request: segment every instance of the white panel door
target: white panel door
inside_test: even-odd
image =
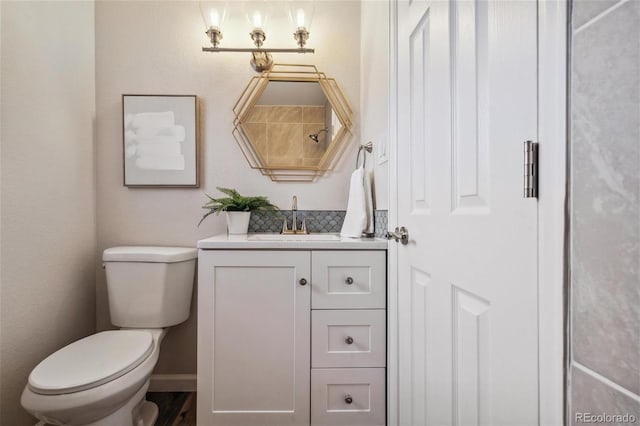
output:
[[[410,243],[398,248],[398,291],[399,365],[398,418],[401,425],[537,425],[538,419],[537,240],[537,202],[522,197],[523,141],[537,138],[537,110],[536,1],[445,1],[401,0],[397,1],[397,68],[397,225],[408,227]]]

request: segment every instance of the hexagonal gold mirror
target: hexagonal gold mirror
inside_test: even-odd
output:
[[[333,168],[352,136],[352,108],[334,78],[329,78],[312,65],[297,65],[275,64],[271,69],[252,79],[234,107],[235,120],[233,134],[250,166],[275,181],[312,181]]]

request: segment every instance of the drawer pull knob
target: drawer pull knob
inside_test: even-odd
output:
[[[345,343],[349,345],[353,344],[354,340],[351,336],[349,336],[345,339]]]
[[[354,280],[352,277],[347,277],[346,281],[345,279],[346,284],[350,285],[353,284]]]
[[[299,284],[303,286],[305,286],[307,284],[307,280],[305,278],[301,278],[299,281]]]
[[[351,395],[345,395],[344,401],[348,404],[352,404],[353,402],[353,397],[352,399]]]

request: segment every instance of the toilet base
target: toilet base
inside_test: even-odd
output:
[[[108,416],[91,423],[81,426],[111,426],[116,425],[149,426],[153,426],[158,416],[158,408],[156,404],[145,399],[145,396],[149,386],[150,380],[147,380],[145,383],[127,403],[115,412]]]
[[[142,422],[141,424],[145,426],[153,426],[158,417],[159,411],[158,406],[153,402],[145,400],[142,405],[140,412],[140,418]]]

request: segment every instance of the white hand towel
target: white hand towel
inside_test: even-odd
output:
[[[340,235],[344,237],[360,238],[364,229],[367,225],[366,202],[364,183],[365,172],[364,168],[359,168],[352,173],[350,181],[349,196],[347,210]]]
[[[365,170],[363,178],[364,178],[364,191],[365,203],[366,225],[362,231],[368,234],[374,234],[374,224],[373,205],[371,185],[372,175],[371,173]]]

